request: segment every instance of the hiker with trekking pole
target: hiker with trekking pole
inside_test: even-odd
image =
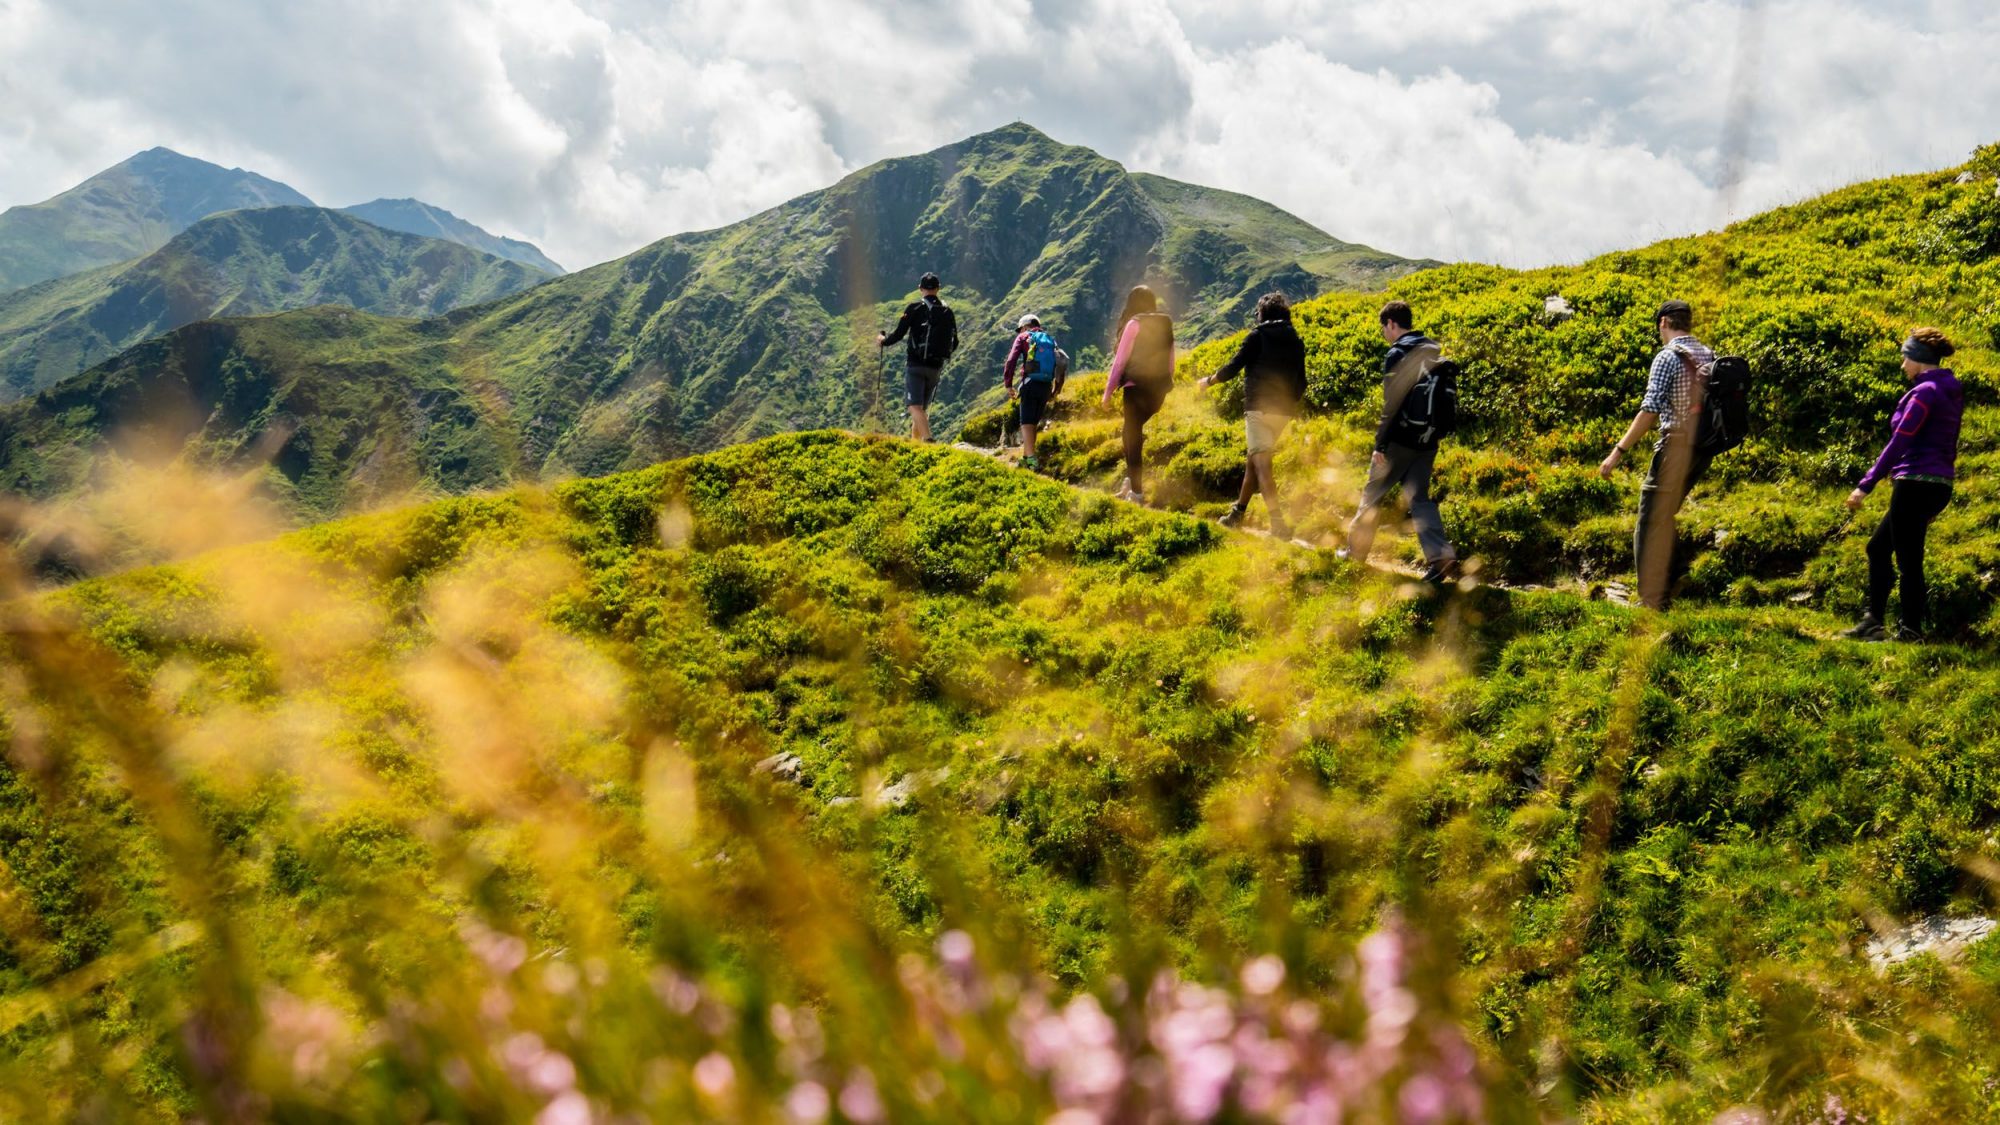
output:
[[[1874,464],[1844,501],[1850,512],[1858,512],[1875,486],[1886,477],[1892,482],[1892,495],[1884,518],[1867,543],[1868,577],[1867,606],[1863,619],[1842,635],[1861,641],[1921,641],[1926,625],[1928,591],[1925,574],[1925,548],[1929,527],[1951,502],[1956,474],[1956,458],[1965,394],[1953,371],[1940,366],[1956,349],[1938,328],[1918,328],[1901,346],[1902,368],[1912,386],[1900,399],[1891,420],[1892,435]],[[1889,593],[1900,582],[1900,618],[1892,635],[1885,626]]]
[[[939,298],[940,280],[935,273],[927,272],[919,280],[920,300],[908,304],[893,332],[878,333],[878,350],[907,340],[905,384],[906,400],[915,441],[928,442],[932,439],[927,410],[935,395],[943,367],[958,347],[959,341],[954,312]]]
[[[1017,334],[1003,367],[1003,382],[1009,399],[1015,401],[1023,445],[1020,467],[1033,471],[1038,469],[1037,436],[1049,404],[1066,377],[1069,359],[1033,313],[1020,317]],[[1018,389],[1015,384],[1017,368],[1021,377]]]

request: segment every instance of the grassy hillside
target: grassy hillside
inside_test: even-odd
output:
[[[388,317],[421,317],[509,295],[546,280],[549,274],[438,238],[399,233],[345,213],[305,207],[272,207],[214,215],[195,223],[158,250],[135,261],[45,283],[0,297],[0,397],[17,397],[46,388],[155,336],[200,320],[258,315],[334,303]]]
[[[312,201],[289,187],[241,169],[227,169],[159,147],[141,153],[46,201],[0,211],[0,293],[148,255],[203,217],[222,211],[271,206],[312,206]]]
[[[1974,651],[1824,641],[1838,621],[1808,610],[1689,607],[1660,618],[1558,592],[1415,598],[1375,572],[1063,487],[975,455],[808,433],[559,489],[445,500],[8,603],[0,805],[0,1104],[11,1119],[157,1115],[481,1119],[579,1115],[765,1120],[831,1105],[840,1120],[1045,1121],[1058,1107],[1238,1120],[1339,1105],[1351,1120],[1451,1119],[1478,1101],[1489,1119],[1698,1120],[1745,1103],[1784,1119],[1970,1120],[1990,1103],[2000,944],[1879,974],[1859,953],[1872,930],[1926,912],[1992,909],[2000,662]],[[192,507],[174,527],[232,527],[242,512]]]
[[[1190,341],[1242,321],[1257,294],[1277,284],[1301,295],[1332,288],[1374,285],[1417,265],[1341,243],[1256,200],[1129,173],[1087,149],[1061,145],[1026,126],[1012,126],[921,156],[888,161],[729,228],[680,236],[502,301],[393,331],[405,344],[381,353],[384,364],[437,346],[441,372],[488,406],[445,445],[484,444],[511,451],[501,471],[519,476],[607,473],[741,440],[820,426],[901,426],[899,357],[877,355],[874,332],[892,326],[924,269],[940,271],[962,327],[964,348],[946,374],[936,415],[945,426],[976,402],[997,400],[1000,363],[1019,313],[1033,308],[1079,353],[1108,346],[1111,320],[1127,286],[1148,279],[1191,319]],[[320,350],[320,317],[308,316],[247,332],[203,326],[165,344],[195,386],[222,385],[231,367],[256,367],[289,384],[312,384],[341,360]],[[94,371],[47,403],[23,403],[0,426],[40,438],[33,457],[84,466],[125,417],[90,390],[108,377]],[[267,419],[255,416],[248,431],[213,422],[200,431],[196,452],[258,450],[272,442]],[[45,495],[75,486],[82,477],[39,474],[11,476],[6,486]],[[396,465],[409,478],[450,476],[432,461]],[[252,354],[214,345],[239,338],[271,345]],[[130,372],[144,358],[122,356],[109,367]],[[406,380],[431,382],[440,372],[403,370]],[[30,454],[16,445],[4,453],[17,466]]]
[[[1517,582],[1590,587],[1629,574],[1631,515],[1646,457],[1634,456],[1611,483],[1597,479],[1596,466],[1636,410],[1657,338],[1650,320],[1660,301],[1678,295],[1695,303],[1698,336],[1752,361],[1754,426],[1750,442],[1719,461],[1680,519],[1684,546],[1694,557],[1687,593],[1741,606],[1801,603],[1855,615],[1864,585],[1862,543],[1881,515],[1882,497],[1852,519],[1839,504],[1887,438],[1887,419],[1904,385],[1896,345],[1917,324],[1941,325],[1961,347],[1953,362],[1969,394],[1956,500],[1932,532],[1932,581],[1941,625],[1990,642],[1999,636],[2000,520],[2000,213],[2000,147],[1984,148],[1963,168],[1861,184],[1706,235],[1603,256],[1580,265],[1521,272],[1467,264],[1426,271],[1391,283],[1388,294],[1333,294],[1301,305],[1296,318],[1308,343],[1311,418],[1292,430],[1278,464],[1307,537],[1332,544],[1351,515],[1380,401],[1378,311],[1386,295],[1411,301],[1420,324],[1464,364],[1468,428],[1446,446],[1438,464],[1446,518],[1463,553],[1481,556],[1489,573]],[[1234,496],[1243,465],[1240,385],[1204,394],[1189,385],[1233,354],[1233,338],[1201,347],[1182,360],[1181,387],[1151,431],[1163,502],[1209,516]],[[1109,487],[1121,474],[1115,415],[1096,406],[1102,378],[1074,379],[1046,442],[1048,471],[1068,481]],[[1004,410],[971,419],[968,438],[998,443]],[[1544,312],[1547,296],[1562,295],[1575,314],[1560,320]]]
[[[346,505],[373,506],[417,492],[460,492],[503,484],[520,459],[499,422],[505,408],[488,387],[468,383],[450,369],[448,343],[406,321],[379,318],[336,305],[274,317],[201,322],[144,343],[82,377],[66,381],[0,412],[0,472],[16,496],[53,494],[87,482],[94,493],[132,462],[156,464],[181,456],[193,462],[244,467],[297,518],[300,513],[331,514]]]
[[[524,241],[495,235],[445,210],[414,199],[380,199],[343,208],[345,212],[384,228],[458,243],[489,255],[518,263],[536,271],[553,276],[567,272],[533,245]]]

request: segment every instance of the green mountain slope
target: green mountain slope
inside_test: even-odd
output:
[[[1705,235],[1607,255],[1583,264],[1522,272],[1468,264],[1430,270],[1392,282],[1387,294],[1332,294],[1300,306],[1296,318],[1308,347],[1310,417],[1294,427],[1278,458],[1295,522],[1311,540],[1336,545],[1351,517],[1379,409],[1379,309],[1386,296],[1408,299],[1419,320],[1466,368],[1461,392],[1467,425],[1440,453],[1437,488],[1460,552],[1483,559],[1488,577],[1598,589],[1629,574],[1632,510],[1645,456],[1633,456],[1611,482],[1598,479],[1597,465],[1636,411],[1657,339],[1650,318],[1661,301],[1678,295],[1695,303],[1697,335],[1753,364],[1753,432],[1748,444],[1720,459],[1681,517],[1682,549],[1691,560],[1686,593],[1746,605],[1802,603],[1858,614],[1864,585],[1862,544],[1880,517],[1881,498],[1853,517],[1839,503],[1887,439],[1887,421],[1904,384],[1896,345],[1916,325],[1942,326],[1961,348],[1952,361],[1968,392],[1956,499],[1932,533],[1930,579],[1940,627],[1995,640],[2000,627],[2000,379],[2000,146],[1987,146],[1962,168],[1860,184]],[[1210,515],[1235,496],[1243,465],[1241,385],[1203,394],[1188,384],[1225,363],[1236,341],[1219,339],[1183,358],[1180,390],[1148,431],[1160,501]],[[1073,381],[1042,449],[1047,470],[1067,480],[1109,488],[1121,475],[1117,416],[1096,405],[1101,382]],[[998,444],[1006,412],[988,411],[965,429],[971,441]],[[1572,313],[1550,315],[1549,296],[1562,296]],[[1388,547],[1413,559],[1413,542]]]
[[[505,296],[547,280],[548,274],[447,241],[387,230],[344,213],[313,208],[273,207],[224,213],[201,220],[145,258],[0,295],[0,397],[13,398],[45,388],[155,336],[202,319],[258,315],[323,304],[338,304],[391,317],[421,317]]]
[[[131,158],[42,203],[12,207],[0,213],[0,293],[143,256],[164,246],[168,240],[200,219],[217,212],[271,206],[312,206],[312,201],[287,186],[241,169],[229,169],[156,147]]]
[[[518,263],[552,276],[566,272],[531,243],[495,235],[445,210],[414,199],[382,199],[343,208],[345,212],[387,229],[455,242],[493,256]]]
[[[467,439],[509,449],[501,474],[603,473],[756,436],[825,425],[899,424],[900,378],[873,348],[874,330],[892,325],[921,270],[938,269],[962,323],[963,350],[946,375],[937,412],[941,425],[998,396],[999,366],[1019,313],[1032,308],[1077,350],[1108,347],[1112,318],[1127,286],[1150,280],[1190,322],[1189,342],[1244,319],[1255,295],[1277,284],[1302,294],[1340,286],[1371,285],[1415,265],[1333,240],[1279,211],[1240,196],[1135,176],[1086,149],[1060,145],[1026,126],[1012,126],[923,156],[887,161],[737,225],[674,238],[502,301],[411,327],[370,329],[411,341],[375,360],[385,366],[437,344],[439,368],[401,373],[428,382],[444,373],[491,408],[464,422],[481,430]],[[203,327],[165,346],[196,386],[215,385],[233,363],[252,366],[291,386],[309,385],[354,357],[343,337],[335,353],[321,350],[323,318],[316,314],[243,332]],[[81,414],[26,403],[0,426],[77,447],[64,458],[82,465],[100,436],[128,419],[108,400]],[[65,404],[93,402],[92,385],[120,384],[146,372],[146,357],[122,357],[58,395]],[[221,431],[214,422],[201,435],[208,448],[256,449],[257,434]],[[60,489],[74,478],[34,475],[33,487]],[[404,465],[407,475],[432,476],[436,465]],[[216,344],[254,340],[255,355]],[[56,448],[45,444],[31,454],[46,461]],[[16,441],[0,457],[26,457]]]
[[[1062,1106],[1187,1107],[1187,1119],[1278,1120],[1300,1102],[1385,1121],[1426,1092],[1409,1057],[1471,1035],[1452,1080],[1484,1091],[1474,1120],[1707,1120],[1734,1105],[1794,1119],[1973,1120],[1991,1101],[2000,938],[1878,972],[1862,952],[1872,935],[1931,912],[1991,912],[2000,795],[2000,666],[1988,652],[1826,641],[1839,621],[1808,610],[1686,607],[1662,618],[1552,592],[1416,598],[1376,572],[1059,485],[963,452],[804,433],[601,480],[429,503],[11,603],[0,680],[0,858],[8,892],[0,941],[0,1111],[11,1117],[185,1117],[248,1104],[270,1118],[526,1119],[548,1107],[666,1120],[807,1117],[838,1093],[846,1120],[1046,1121]],[[235,525],[231,510],[195,507],[176,523]]]

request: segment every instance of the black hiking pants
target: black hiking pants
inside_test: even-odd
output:
[[[1135,384],[1124,387],[1122,402],[1123,423],[1122,432],[1123,453],[1129,485],[1133,490],[1144,492],[1144,428],[1148,421],[1161,410],[1170,385]]]
[[[1901,626],[1921,633],[1926,623],[1928,589],[1923,565],[1928,528],[1950,501],[1954,486],[1943,482],[1900,479],[1893,482],[1889,509],[1866,546],[1869,566],[1868,613],[1877,621],[1884,621],[1890,592],[1901,572]]]

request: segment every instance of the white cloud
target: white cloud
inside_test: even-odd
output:
[[[853,0],[470,0],[268,5],[247,0],[0,0],[0,201],[32,202],[154,143],[271,174],[330,204],[416,194],[502,233],[531,238],[571,267],[622,254],[663,235],[735,221],[881,157],[925,150],[1019,117],[1134,166],[1262,195],[1338,235],[1404,253],[1528,264],[1573,258],[1709,225],[1741,34],[1762,27],[1744,89],[1753,99],[1739,213],[1866,176],[1953,164],[1976,144],[2000,138],[1989,108],[2000,103],[2000,9],[1986,0],[1764,0],[1749,24],[1738,0],[1687,0],[1674,8],[1569,0],[1263,0],[1023,0],[890,6]]]

